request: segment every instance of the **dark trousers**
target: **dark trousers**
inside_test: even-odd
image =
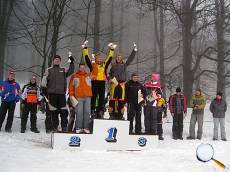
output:
[[[174,140],[175,139],[180,139],[182,138],[183,130],[183,113],[175,113],[173,117],[173,124],[172,131]]]
[[[48,103],[46,101],[46,109],[45,116],[46,114],[45,122],[45,126],[46,132],[49,132],[53,130],[53,126],[52,121],[51,112],[50,112]]]
[[[164,135],[163,134],[162,121],[162,112],[158,112],[157,115],[157,134],[160,136]]]
[[[110,119],[115,120],[123,120],[124,109],[125,101],[121,100],[110,100],[109,102],[109,106],[110,110],[109,111]]]
[[[13,102],[4,102],[4,100],[1,104],[0,111],[0,131],[2,126],[2,125],[5,119],[7,111],[8,111],[8,115],[7,120],[5,127],[5,130],[10,130],[12,127],[13,120],[15,107],[16,106],[16,102],[12,101]]]
[[[128,110],[127,108],[128,116],[128,120],[130,121],[129,132],[130,133],[134,132],[133,131],[133,122],[135,117],[135,132],[136,134],[141,133],[141,106],[135,103],[128,103]]]
[[[96,108],[96,113],[98,114],[101,110],[103,113],[104,109],[105,95],[105,81],[92,81],[92,93],[93,95],[91,99],[91,111],[94,111]],[[96,103],[97,97],[98,99],[97,105]]]
[[[66,104],[66,98],[65,94],[49,94],[49,114],[50,112],[52,124],[54,129],[57,130],[59,123],[59,115],[60,113],[61,121],[61,126],[63,131],[66,131],[68,122],[68,112]]]
[[[21,118],[21,130],[26,130],[26,126],[28,118],[29,113],[30,114],[31,130],[36,130],[37,128],[36,121],[37,123],[37,104],[27,103],[26,103],[23,109],[23,112]]]
[[[70,115],[69,113],[70,117],[69,115],[68,127],[67,131],[70,132],[74,131],[75,115],[76,117],[75,113],[75,109],[73,108],[70,109]]]
[[[113,85],[113,91],[110,96],[113,96],[110,98],[109,105],[109,109],[110,119],[114,119],[117,120],[115,119],[122,120],[123,118],[124,111],[125,99],[125,88],[123,83],[123,86],[121,86],[121,83],[116,86]]]
[[[144,109],[144,118],[145,130],[146,134],[150,134],[157,135],[157,114],[158,112],[157,107],[149,106],[145,106]]]

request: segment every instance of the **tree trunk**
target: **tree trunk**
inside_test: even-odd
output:
[[[225,76],[224,55],[224,49],[225,51],[224,42],[224,30],[225,12],[225,4],[224,0],[215,0],[216,14],[216,23],[215,21],[217,40],[217,56],[218,60],[217,67],[217,91],[222,91],[224,94],[225,92]]]
[[[99,37],[100,29],[100,23],[101,7],[101,0],[94,0],[95,4],[95,12],[94,27],[94,53],[96,53],[100,51],[100,35]]]
[[[160,65],[160,69],[161,83],[163,87],[163,92],[165,92],[165,84],[164,69],[164,45],[165,41],[164,26],[164,12],[163,8],[160,8],[160,30],[159,45]]]
[[[11,14],[13,8],[14,0],[2,0],[4,1],[0,1],[0,35],[0,80],[3,80],[4,78],[4,71],[5,53],[7,41],[7,33],[9,26],[9,22]]]
[[[58,0],[54,1],[55,5],[54,3],[53,18],[53,30],[51,46],[51,50],[50,55],[48,61],[48,66],[51,66],[52,64],[53,55],[54,57],[57,53],[57,47],[59,35],[60,26],[62,22],[63,16],[63,11],[65,7],[66,3],[66,0]]]
[[[184,93],[188,100],[190,100],[192,94],[192,90],[194,81],[194,74],[192,70],[192,53],[191,49],[192,41],[192,34],[191,32],[193,20],[193,13],[192,13],[190,5],[191,5],[191,0],[184,0],[180,3],[182,3],[182,21],[183,19],[182,26],[182,33],[183,51],[183,87]]]
[[[114,0],[111,0],[111,4],[110,19],[110,36],[109,41],[113,42],[114,40]]]
[[[164,25],[164,10],[163,8],[159,8],[154,10],[154,28],[156,41],[158,49],[158,51],[155,50],[155,53],[159,52],[159,67],[161,79],[161,83],[163,87],[163,92],[165,92],[165,85],[164,68],[164,46],[165,42]],[[159,22],[159,27],[158,24],[158,20]],[[159,17],[159,21],[158,19]]]
[[[124,30],[123,32],[124,22],[124,1],[121,1],[121,8],[120,21],[120,25],[119,23],[120,27],[119,42],[119,52],[122,53],[123,53],[123,38]]]

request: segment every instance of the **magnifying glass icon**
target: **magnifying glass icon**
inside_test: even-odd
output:
[[[213,158],[214,154],[214,149],[212,145],[208,144],[203,144],[203,143],[199,145],[196,150],[196,155],[198,160],[202,162],[207,162],[211,160],[215,162],[220,168],[224,169],[227,167],[224,164],[217,160]]]

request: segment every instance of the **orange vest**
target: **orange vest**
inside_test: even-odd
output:
[[[38,101],[37,92],[35,93],[28,93],[27,96],[27,100],[26,98],[27,102],[28,103],[37,103]]]

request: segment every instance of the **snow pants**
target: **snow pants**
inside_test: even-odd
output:
[[[49,112],[51,115],[51,119],[54,130],[56,130],[58,129],[59,121],[59,113],[61,118],[61,122],[62,132],[67,131],[68,117],[68,112],[66,102],[66,98],[65,94],[49,94],[49,98],[48,96],[49,102]]]
[[[25,103],[23,110],[23,112],[21,118],[21,130],[26,130],[26,126],[28,118],[29,113],[30,114],[31,130],[37,130],[37,123],[36,125],[37,121],[37,103]]]
[[[150,134],[157,135],[157,114],[158,112],[157,107],[149,106],[144,106],[144,116],[145,132],[146,134]]]
[[[7,111],[8,113],[7,121],[6,123],[5,128],[6,132],[7,130],[11,130],[13,122],[14,115],[15,105],[16,107],[16,102],[12,101],[11,102],[7,102],[3,101],[1,104],[0,111],[0,131],[1,129],[1,128],[6,116]]]
[[[136,134],[140,134],[141,132],[141,108],[142,110],[141,105],[133,103],[129,103],[128,106],[127,110],[128,120],[130,121],[129,132],[130,133],[134,132],[133,131],[133,122],[135,118],[135,132]]]

